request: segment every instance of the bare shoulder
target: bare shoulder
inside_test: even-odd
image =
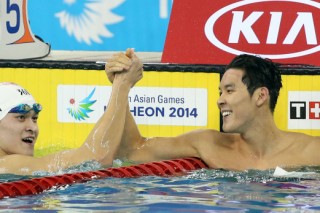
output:
[[[220,132],[216,130],[212,129],[199,129],[191,131],[188,133],[191,134],[203,137],[213,137],[218,135],[219,133],[220,135]]]
[[[313,147],[319,147],[320,149],[320,136],[316,136],[306,135],[305,133],[304,138],[304,140],[308,143]]]
[[[320,137],[318,136],[313,136],[305,134],[296,134],[297,136],[297,144],[301,144],[300,147],[300,153],[303,158],[300,160],[307,163],[303,163],[305,164],[310,165],[320,165],[320,157],[319,153],[320,145]]]
[[[193,144],[197,147],[207,148],[212,147],[210,148],[217,147],[231,147],[234,143],[239,138],[239,134],[233,134],[225,133],[212,129],[203,129],[199,130],[196,130],[191,132],[184,136],[187,136],[189,140],[193,140]]]
[[[288,139],[293,141],[294,142],[298,142],[302,143],[311,144],[315,143],[315,145],[319,145],[320,147],[320,136],[314,136],[303,133],[295,132],[287,132],[286,135],[287,138],[288,136]]]
[[[320,165],[320,154],[319,156],[318,151],[320,148],[320,137],[318,136],[314,136],[302,133],[296,132],[286,132],[285,136],[291,145],[291,147],[290,145],[292,152],[290,153],[295,153],[296,159],[298,159],[302,162],[307,162],[304,164],[315,165]],[[298,157],[300,155],[301,159]]]
[[[186,137],[193,141],[197,143],[198,142],[202,141],[203,142],[209,142],[218,141],[220,138],[225,137],[224,134],[216,130],[212,129],[199,129],[187,133],[182,136],[185,137]]]
[[[195,134],[197,139],[193,143],[192,141],[193,146],[197,152],[199,157],[211,168],[222,168],[228,165],[229,167],[228,161],[233,158],[234,154],[236,153],[237,145],[241,139],[239,134],[235,134],[225,133],[210,129],[202,130],[193,131],[192,134]]]

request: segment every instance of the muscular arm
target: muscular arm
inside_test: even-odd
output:
[[[142,70],[135,67],[130,67],[128,71],[118,74],[115,78],[113,83],[111,95],[107,109],[92,130],[84,142],[82,146],[76,149],[68,150],[63,151],[40,158],[36,158],[29,156],[19,155],[15,154],[11,155],[7,155],[0,158],[0,173],[31,174],[35,171],[44,171],[55,172],[81,163],[86,161],[93,160],[100,162],[103,166],[107,166],[111,165],[120,143],[124,128],[128,103],[128,94],[131,88],[136,82],[142,78]]]
[[[130,89],[132,85],[129,83],[121,81],[117,81],[118,75],[114,82],[110,99],[107,109],[103,115],[99,120],[90,133],[87,138],[83,145],[77,150],[72,153],[72,160],[75,164],[83,162],[83,154],[85,154],[86,158],[91,160],[95,160],[99,162],[104,166],[110,166],[114,158],[115,154],[118,149],[121,139],[124,127],[125,119],[125,113],[128,100],[128,94]],[[62,155],[68,155],[66,152]]]
[[[126,159],[128,153],[133,150],[139,141],[143,141],[144,139],[140,134],[139,130],[133,117],[130,111],[129,104],[127,100],[125,123],[121,140],[121,143],[116,155],[116,158],[121,159]],[[138,70],[143,71],[142,64],[134,54],[133,50],[129,48],[125,53],[120,53],[116,54],[110,59],[106,65],[106,73],[110,82],[113,83],[114,79],[118,74],[127,70],[129,66],[128,59],[136,58],[131,62],[139,65],[133,66]]]
[[[201,150],[205,150],[204,145],[212,142],[212,130],[200,130],[194,131],[175,137],[168,138],[162,137],[146,138],[141,135],[133,117],[130,111],[129,105],[127,105],[126,117],[123,134],[121,140],[121,144],[117,153],[116,158],[127,159],[138,162],[145,162],[177,158],[190,157],[201,157]],[[114,77],[118,73],[122,72],[126,69],[122,59],[121,55],[117,55],[112,59],[120,65],[113,69],[108,69],[107,71],[108,79],[112,82]]]
[[[123,135],[122,134],[121,144],[116,158],[138,162],[146,162],[169,159],[187,157],[199,157],[198,150],[196,150],[200,147],[195,144],[199,141],[199,137],[204,134],[204,131],[195,131],[188,133],[175,137],[162,137],[146,138],[141,135],[134,119],[132,115],[128,105],[127,109]]]
[[[117,158],[122,159],[126,159],[137,162],[148,162],[152,161],[169,159],[187,157],[200,157],[197,153],[197,146],[194,146],[194,142],[199,141],[195,138],[198,138],[201,131],[196,131],[185,134],[175,137],[161,137],[147,138],[143,137],[140,133],[137,125],[132,115],[128,106],[127,108],[125,125],[124,130],[121,141],[121,145],[118,152]]]
[[[16,154],[3,156],[0,160],[0,165],[1,173],[29,174],[35,171],[44,171],[55,172],[59,170],[65,169],[71,166],[77,165],[83,162],[91,160],[95,160],[101,163],[102,165],[107,166],[111,164],[115,153],[119,145],[121,139],[125,121],[125,113],[128,99],[128,95],[131,85],[127,83],[123,83],[120,81],[115,81],[113,85],[111,97],[107,109],[92,130],[84,142],[82,146],[76,149],[62,151],[57,153],[38,158]]]
[[[128,104],[126,112],[126,116],[124,128],[121,140],[121,144],[118,150],[116,158],[121,159],[126,159],[128,155],[131,151],[135,149],[136,145],[145,140],[141,135],[134,119],[130,111],[129,104]]]
[[[146,162],[162,160],[181,158],[190,157],[197,157],[201,158],[208,154],[208,150],[214,146],[214,142],[213,139],[216,131],[212,130],[195,130],[190,132],[180,135],[176,137],[163,137],[145,138],[144,140],[140,140],[128,155],[128,159],[139,163]]]

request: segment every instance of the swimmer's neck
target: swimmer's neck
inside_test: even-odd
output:
[[[249,131],[240,134],[241,141],[246,144],[246,145],[256,156],[261,158],[266,155],[274,152],[280,144],[281,140],[283,136],[283,131],[277,128],[275,124],[271,124],[267,126],[269,127],[263,128],[256,129],[258,128],[256,128],[251,131]]]

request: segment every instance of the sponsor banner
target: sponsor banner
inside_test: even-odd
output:
[[[173,88],[151,87],[135,87],[130,91],[129,98],[130,111],[138,124],[153,125],[173,125],[196,126],[207,126],[207,106],[208,104],[207,89],[203,88]],[[109,100],[111,92],[111,86],[68,85],[58,85],[57,96],[58,121],[69,123],[96,123],[103,113]]]
[[[307,64],[320,65],[319,56],[320,58],[320,5],[319,1],[305,0],[248,0],[242,1],[228,0],[220,1],[204,0],[200,1],[188,0],[175,0],[173,6],[165,45],[162,57],[162,62],[200,64],[227,64],[237,55],[244,53],[258,55],[281,63],[300,64]]]
[[[320,76],[316,75],[282,75],[282,82],[283,86],[280,91],[280,93],[274,114],[274,117],[276,124],[280,129],[285,130],[304,133],[309,135],[318,136],[320,135],[319,120],[317,116],[316,110],[317,106],[310,102],[319,102],[320,84],[319,85]]]
[[[110,96],[111,86],[104,72],[99,70],[44,69],[26,68],[2,68],[0,74],[0,82],[6,81],[19,83],[28,90],[43,107],[38,120],[40,134],[36,146],[36,150],[50,149],[50,153],[55,150],[75,147],[79,147],[83,142],[93,127],[94,123],[103,112]],[[175,136],[196,129],[208,128],[220,130],[220,113],[216,105],[219,95],[218,87],[220,78],[219,73],[179,72],[149,72],[144,73],[143,79],[139,81],[129,94],[130,109],[139,125],[139,130],[144,137],[165,136]],[[280,129],[297,131],[313,135],[320,135],[319,118],[320,87],[318,75],[282,75],[283,86],[281,90],[274,116],[277,125]],[[82,101],[86,104],[81,107],[86,108],[81,115],[85,120],[78,115],[78,120],[71,117],[67,110],[72,104],[77,105]],[[157,113],[162,116],[147,116]],[[170,109],[169,105],[173,105],[175,109]],[[197,114],[192,109],[197,108]],[[64,115],[57,115],[63,111]],[[158,107],[158,111],[154,110]]]
[[[26,68],[2,68],[0,74],[0,82],[6,81],[19,83],[28,90],[43,107],[38,120],[40,132],[36,146],[36,153],[51,153],[57,150],[78,147],[82,144],[93,127],[95,122],[104,111],[111,91],[111,86],[103,70],[46,69]],[[196,129],[208,128],[220,129],[219,111],[216,102],[219,95],[218,88],[220,75],[216,73],[182,72],[156,72],[146,71],[142,80],[138,82],[129,94],[129,98],[131,113],[135,115],[141,134],[146,137],[160,136],[158,137],[175,136]],[[78,119],[71,117],[68,111],[72,104],[82,106],[85,110],[77,114],[75,110],[71,111]]]
[[[208,106],[208,97],[206,88],[179,88],[173,87],[169,88],[153,87],[136,87],[130,92],[129,97],[130,110],[132,114],[136,119],[138,124],[155,125],[188,126],[207,126],[208,112],[207,114]]]
[[[316,91],[289,91],[288,96],[288,129],[311,129],[320,130],[320,91],[314,92]]]
[[[157,52],[162,52],[166,35],[173,0],[74,0],[58,0],[48,1],[30,0],[28,5],[30,25],[34,33],[42,38],[47,42],[50,43],[53,50],[73,50],[108,51],[122,51],[129,47],[135,48],[136,51]]]

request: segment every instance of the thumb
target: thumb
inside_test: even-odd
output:
[[[125,55],[130,58],[132,58],[134,53],[134,49],[132,48],[128,48],[126,51]]]

